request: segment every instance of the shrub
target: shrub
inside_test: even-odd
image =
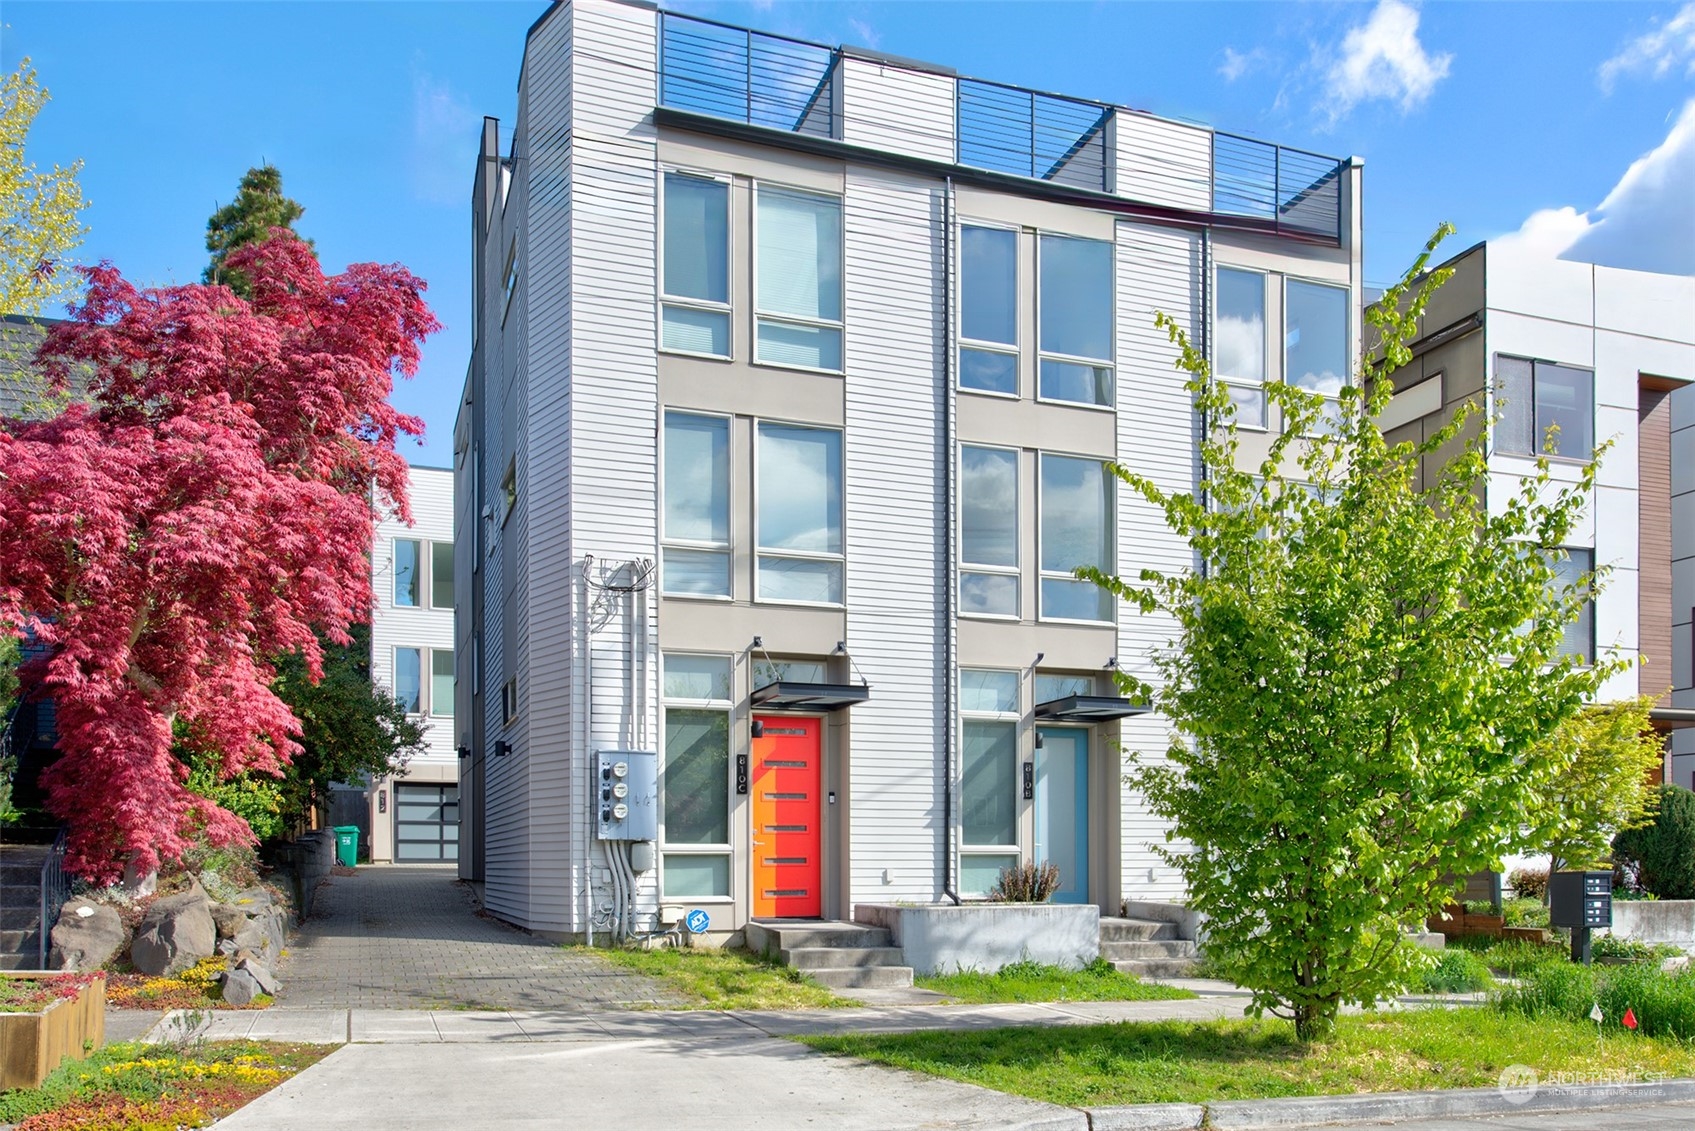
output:
[[[1422,972],[1418,986],[1425,993],[1460,993],[1481,991],[1493,982],[1488,966],[1475,954],[1465,949],[1445,950],[1436,953],[1435,962]]]
[[[1639,887],[1662,899],[1695,899],[1695,792],[1666,783],[1658,788],[1658,810],[1652,823],[1620,833],[1614,842],[1615,857],[1634,869]]]
[[[1463,905],[1466,914],[1481,916],[1491,916],[1499,914],[1493,902],[1488,900],[1466,900]]]
[[[1680,948],[1667,944],[1651,944],[1641,940],[1605,935],[1600,935],[1593,938],[1591,946],[1591,955],[1596,958],[1619,959],[1634,962],[1656,962],[1683,953]]]
[[[1548,964],[1569,964],[1568,949],[1565,944],[1557,943],[1538,944],[1521,940],[1490,941],[1492,945],[1482,949],[1479,957],[1493,971],[1507,977],[1520,977],[1533,968]]]
[[[1060,875],[1057,866],[1050,862],[1023,862],[1003,870],[989,896],[990,901],[1037,903],[1046,902],[1059,887]]]
[[[1541,901],[1546,899],[1549,880],[1549,871],[1545,868],[1519,868],[1509,873],[1507,879],[1509,885],[1519,898]]]
[[[1545,928],[1550,925],[1550,917],[1548,909],[1539,898],[1517,898],[1503,901],[1503,911],[1506,927],[1538,927]]]

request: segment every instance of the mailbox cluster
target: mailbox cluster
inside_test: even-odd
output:
[[[1603,871],[1577,872],[1557,872],[1550,878],[1549,899],[1551,925],[1572,928],[1610,928],[1612,921],[1611,873]]]

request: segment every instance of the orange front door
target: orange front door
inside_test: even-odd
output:
[[[753,899],[753,915],[757,918],[816,918],[822,916],[820,806],[822,730],[820,719],[756,716],[764,736],[752,739]]]

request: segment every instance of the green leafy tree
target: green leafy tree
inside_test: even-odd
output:
[[[1642,697],[1589,707],[1563,723],[1543,745],[1540,757],[1564,770],[1550,784],[1527,832],[1525,850],[1548,854],[1550,873],[1566,869],[1605,866],[1617,835],[1652,823],[1655,813],[1657,774],[1663,760],[1663,738],[1652,729],[1649,716],[1655,697]]]
[[[225,267],[227,256],[240,247],[263,242],[274,228],[293,229],[294,222],[304,214],[304,206],[283,194],[281,172],[273,166],[268,164],[248,170],[241,180],[234,200],[216,211],[208,221],[206,243],[211,260],[203,275],[203,282],[225,284],[244,298],[250,295],[250,283],[245,274]]]
[[[1589,667],[1559,652],[1563,631],[1589,593],[1558,589],[1548,557],[1573,527],[1593,484],[1593,462],[1572,486],[1553,483],[1546,461],[1494,515],[1480,498],[1486,458],[1471,404],[1419,444],[1387,444],[1377,420],[1393,391],[1387,376],[1412,357],[1407,345],[1444,270],[1418,281],[1448,227],[1444,225],[1406,275],[1367,316],[1383,342],[1341,397],[1339,420],[1327,428],[1322,398],[1281,382],[1265,385],[1288,424],[1259,468],[1240,470],[1232,400],[1174,321],[1161,315],[1206,426],[1201,448],[1205,493],[1169,492],[1124,466],[1112,470],[1158,510],[1206,568],[1121,578],[1079,570],[1140,610],[1175,622],[1177,637],[1153,656],[1156,686],[1120,676],[1125,692],[1148,698],[1177,728],[1164,759],[1135,753],[1129,781],[1171,828],[1163,854],[1186,881],[1191,906],[1206,916],[1209,960],[1252,993],[1252,1010],[1290,1018],[1303,1042],[1326,1036],[1342,1003],[1380,1001],[1409,983],[1424,963],[1402,936],[1455,895],[1451,877],[1495,865],[1560,768],[1543,754],[1548,736],[1581,708],[1612,665]]]
[[[0,79],[0,314],[37,315],[46,304],[72,294],[81,283],[75,272],[63,269],[66,254],[79,243],[85,230],[78,218],[85,205],[77,178],[82,162],[40,171],[26,158],[25,145],[34,119],[49,97],[26,57],[13,72]]]

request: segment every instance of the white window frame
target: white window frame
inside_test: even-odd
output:
[[[1036,341],[1035,398],[1038,402],[1102,412],[1116,412],[1119,395],[1119,368],[1116,357],[1118,312],[1117,305],[1117,278],[1118,258],[1116,241],[1054,230],[1039,229],[1035,232],[1033,293]],[[1113,356],[1106,359],[1091,358],[1044,350],[1041,341],[1042,279],[1042,239],[1048,236],[1105,244],[1110,249],[1111,259],[1109,274],[1111,323],[1108,338]],[[1104,404],[1047,397],[1042,394],[1042,363],[1047,360],[1110,369],[1112,373],[1112,400]]]
[[[954,579],[956,607],[963,618],[1010,622],[1022,620],[1026,587],[1024,583],[1022,550],[1023,468],[1022,449],[998,445],[960,442],[956,454],[955,481],[961,496],[958,506],[960,522],[963,528],[964,452],[968,447],[1010,453],[1014,456],[1015,484],[1015,520],[1014,549],[1015,563],[1011,566],[981,565],[965,561],[963,548],[964,542],[962,528],[959,536],[960,554]],[[968,572],[1012,577],[1016,584],[1015,610],[1010,614],[973,612],[964,612],[962,589],[963,576]]]
[[[659,284],[656,311],[657,347],[659,352],[720,362],[734,361],[735,356],[734,311],[736,226],[733,219],[736,211],[734,178],[727,174],[676,166],[661,166],[659,181],[660,192],[656,244],[656,275]],[[719,303],[695,298],[669,295],[665,290],[664,265],[666,227],[664,194],[667,179],[671,174],[716,182],[726,186],[726,292],[730,301]],[[718,354],[681,349],[664,345],[664,309],[668,306],[725,314],[728,331],[727,353]]]
[[[1013,344],[988,342],[964,337],[964,273],[963,254],[960,255],[957,286],[958,324],[960,328],[955,347],[955,363],[954,386],[959,393],[1015,401],[1021,399],[1023,384],[1022,343],[1023,306],[1022,273],[1019,269],[1022,256],[1022,231],[1019,227],[998,222],[960,218],[955,233],[955,247],[963,248],[963,229],[970,227],[1010,232],[1014,237],[1014,309]],[[967,349],[1010,356],[1014,359],[1015,389],[1009,393],[963,386],[963,352]]]
[[[1491,371],[1487,386],[1490,414],[1489,426],[1491,450],[1505,456],[1533,460],[1544,456],[1552,462],[1578,466],[1587,463],[1589,458],[1540,451],[1526,452],[1500,447],[1499,430],[1494,416],[1500,383],[1499,363],[1502,358],[1529,364],[1531,368],[1530,382],[1532,447],[1546,438],[1544,434],[1539,437],[1536,424],[1537,408],[1539,402],[1537,369],[1541,365],[1588,373],[1590,378],[1589,403],[1590,444],[1593,449],[1598,433],[1598,400],[1595,366],[1559,361],[1506,351],[1496,351],[1490,355]]]
[[[502,327],[505,323],[518,285],[519,275],[517,259],[518,236],[514,235],[510,243],[502,274],[503,301],[501,319]]]
[[[846,276],[846,231],[845,198],[843,194],[814,188],[754,179],[752,183],[752,203],[750,225],[750,276],[752,288],[751,315],[751,365],[835,376],[845,375],[847,355],[845,316],[847,295]],[[764,312],[759,305],[759,196],[767,188],[778,193],[827,199],[835,202],[840,216],[838,256],[842,275],[841,317],[835,320],[817,319],[788,314]],[[762,320],[777,324],[836,330],[839,336],[842,364],[840,368],[830,369],[762,359],[759,349],[759,325]]]
[[[1354,341],[1353,318],[1354,289],[1350,284],[1303,276],[1283,274],[1281,278],[1281,324],[1279,362],[1282,382],[1290,385],[1290,375],[1288,370],[1289,288],[1292,282],[1341,291],[1344,295],[1344,388],[1352,387],[1352,382],[1355,378],[1353,367],[1357,359]],[[1321,425],[1326,419],[1335,419],[1336,429],[1302,433],[1305,438],[1322,438],[1336,435],[1340,432],[1341,408],[1339,397],[1324,395],[1326,406],[1334,406],[1334,418],[1327,418],[1323,409],[1318,421]],[[1314,392],[1297,386],[1290,386],[1306,393]]]
[[[726,464],[726,498],[728,503],[727,540],[722,543],[674,538],[665,532],[665,499],[660,497],[659,520],[661,531],[661,592],[666,598],[726,602],[734,600],[736,563],[736,535],[734,493],[736,433],[736,417],[728,414],[688,409],[662,408],[660,413],[659,482],[662,488],[665,482],[667,446],[665,442],[666,418],[673,415],[723,420],[725,424],[728,454]],[[729,592],[724,594],[709,594],[689,592],[674,592],[664,588],[665,578],[663,555],[664,549],[699,550],[725,553],[727,557]]]
[[[454,649],[433,647],[415,644],[396,644],[391,647],[391,692],[398,692],[398,656],[401,651],[411,651],[419,653],[419,679],[418,710],[407,712],[408,718],[453,718],[453,704],[449,704],[448,713],[444,715],[437,711],[434,701],[434,656],[439,653],[453,654]]]
[[[756,416],[753,420],[752,449],[752,528],[753,601],[760,604],[838,609],[845,608],[847,603],[846,550],[848,545],[846,464],[847,456],[845,428],[834,426]],[[840,438],[841,532],[842,551],[838,553],[782,549],[775,549],[767,554],[760,541],[760,492],[761,426],[768,424],[835,433]],[[837,563],[842,571],[842,600],[838,602],[820,602],[786,598],[768,598],[761,595],[760,581],[761,559],[765,556]]]
[[[390,605],[394,610],[406,613],[419,612],[428,608],[427,548],[429,544],[427,540],[414,536],[398,536],[390,539]],[[399,580],[398,548],[401,543],[411,543],[418,548],[415,567],[415,583],[417,590],[417,600],[411,604],[402,604],[399,600]]]
[[[1048,615],[1040,587],[1045,580],[1065,580],[1083,584],[1069,572],[1051,571],[1043,566],[1043,530],[1045,510],[1043,494],[1042,459],[1052,457],[1093,461],[1104,466],[1112,460],[1095,455],[1042,449],[1036,452],[1036,513],[1037,619],[1046,623],[1112,626],[1117,624],[1117,606],[1115,601],[1108,604],[1111,615],[1105,619],[1075,619]],[[1106,477],[1107,492],[1103,516],[1108,525],[1105,539],[1108,561],[1100,567],[1108,574],[1116,573],[1119,527],[1117,478]]]
[[[1231,388],[1249,389],[1258,393],[1261,403],[1261,424],[1243,423],[1239,413],[1235,418],[1236,427],[1241,430],[1265,433],[1270,430],[1271,403],[1264,387],[1272,380],[1269,355],[1265,348],[1264,335],[1267,324],[1266,312],[1269,276],[1273,273],[1261,269],[1230,263],[1215,263],[1213,271],[1213,300],[1211,304],[1211,324],[1209,328],[1210,361],[1215,364],[1214,375],[1220,383]],[[1221,373],[1216,369],[1218,333],[1217,329],[1219,306],[1217,297],[1219,292],[1218,273],[1226,270],[1259,276],[1261,288],[1261,324],[1262,334],[1261,351],[1262,377],[1257,386],[1252,380],[1235,378]],[[1278,365],[1284,364],[1280,355]]]
[[[668,841],[664,818],[664,797],[659,800],[659,879],[661,898],[666,898],[664,884],[665,860],[667,856],[694,856],[724,858],[727,862],[728,890],[726,895],[674,897],[674,901],[701,903],[733,903],[737,896],[738,882],[734,842],[735,824],[739,814],[734,787],[737,732],[734,711],[737,671],[736,657],[729,654],[666,649],[661,655],[660,782],[664,782],[665,762],[668,752],[665,748],[666,716],[670,709],[722,712],[726,717],[728,758],[724,783],[728,819],[726,831],[732,839],[721,844],[692,843],[673,845]],[[729,699],[693,699],[663,695],[664,682],[663,665],[669,656],[697,656],[726,661],[730,674]]]
[[[1016,790],[1024,752],[1024,718],[1023,713],[1024,681],[1017,669],[981,668],[961,665],[959,672],[961,676],[970,671],[991,672],[1015,677],[1015,708],[1010,711],[991,711],[969,710],[961,706],[956,723],[962,755],[959,780],[960,813],[957,833],[960,859],[961,897],[987,897],[988,891],[963,891],[964,859],[969,856],[1001,858],[1012,857],[1015,864],[1025,859],[1024,833],[1024,811],[1027,804],[1019,794],[1014,797],[1014,843],[1009,845],[968,844],[965,840],[963,815],[964,795],[964,775],[963,756],[966,722],[988,722],[1010,726],[1013,734],[1014,784]]]

